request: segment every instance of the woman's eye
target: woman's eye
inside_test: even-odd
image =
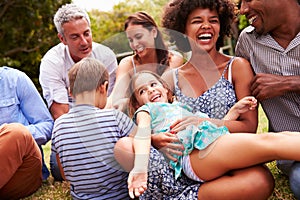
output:
[[[199,20],[195,20],[190,23],[194,24],[198,24],[203,22]]]
[[[138,40],[142,38],[142,35],[140,34],[138,35],[137,35],[134,37]]]
[[[134,41],[132,39],[128,39],[129,43],[132,43]]]
[[[219,23],[219,20],[215,19],[217,20],[211,20],[210,23]]]

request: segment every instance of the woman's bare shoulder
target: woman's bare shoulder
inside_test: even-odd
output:
[[[161,75],[163,76],[161,76],[163,80],[167,83],[170,88],[171,91],[174,91],[174,83],[173,76],[174,70],[171,69],[166,71]]]
[[[241,57],[235,57],[235,58],[232,64],[232,73],[233,81],[235,81],[239,80],[243,82],[250,82],[252,78],[254,75],[253,70],[249,62],[245,59]]]
[[[133,56],[131,55],[132,56],[127,56],[121,59],[119,65],[120,66],[128,67],[132,67],[132,62]]]
[[[182,66],[184,64],[184,60],[183,56],[178,52],[176,51],[170,51],[169,54],[169,62],[170,68],[176,68]]]
[[[233,66],[239,66],[250,67],[250,63],[245,58],[239,57],[234,57]]]

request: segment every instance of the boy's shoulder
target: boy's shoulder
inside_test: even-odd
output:
[[[70,118],[76,119],[74,118],[79,118],[85,115],[116,115],[116,111],[113,109],[101,109],[95,106],[91,105],[87,105],[81,104],[83,105],[75,105],[74,107],[70,108],[68,112],[62,115],[55,120],[55,122],[58,122],[66,120]]]

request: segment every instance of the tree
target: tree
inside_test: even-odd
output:
[[[59,0],[55,1],[51,0],[2,0],[0,3],[0,63],[2,67],[4,65],[19,69],[27,74],[38,87],[39,64],[42,57],[50,47],[58,43],[56,31],[53,22],[53,17],[58,8],[65,3],[70,3],[72,0]]]

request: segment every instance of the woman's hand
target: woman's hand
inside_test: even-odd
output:
[[[180,156],[182,155],[182,151],[184,150],[184,147],[180,142],[176,135],[168,132],[163,133],[153,134],[152,134],[151,138],[152,144],[154,147],[165,154],[167,158],[175,162],[178,160],[174,157],[173,156],[174,154]]]
[[[181,119],[180,119],[173,123],[170,127],[171,132],[175,132],[176,133],[182,130],[186,129],[187,126],[192,125],[198,126],[200,123],[208,119],[206,118],[202,118],[195,116],[188,116],[190,117],[185,117]]]

